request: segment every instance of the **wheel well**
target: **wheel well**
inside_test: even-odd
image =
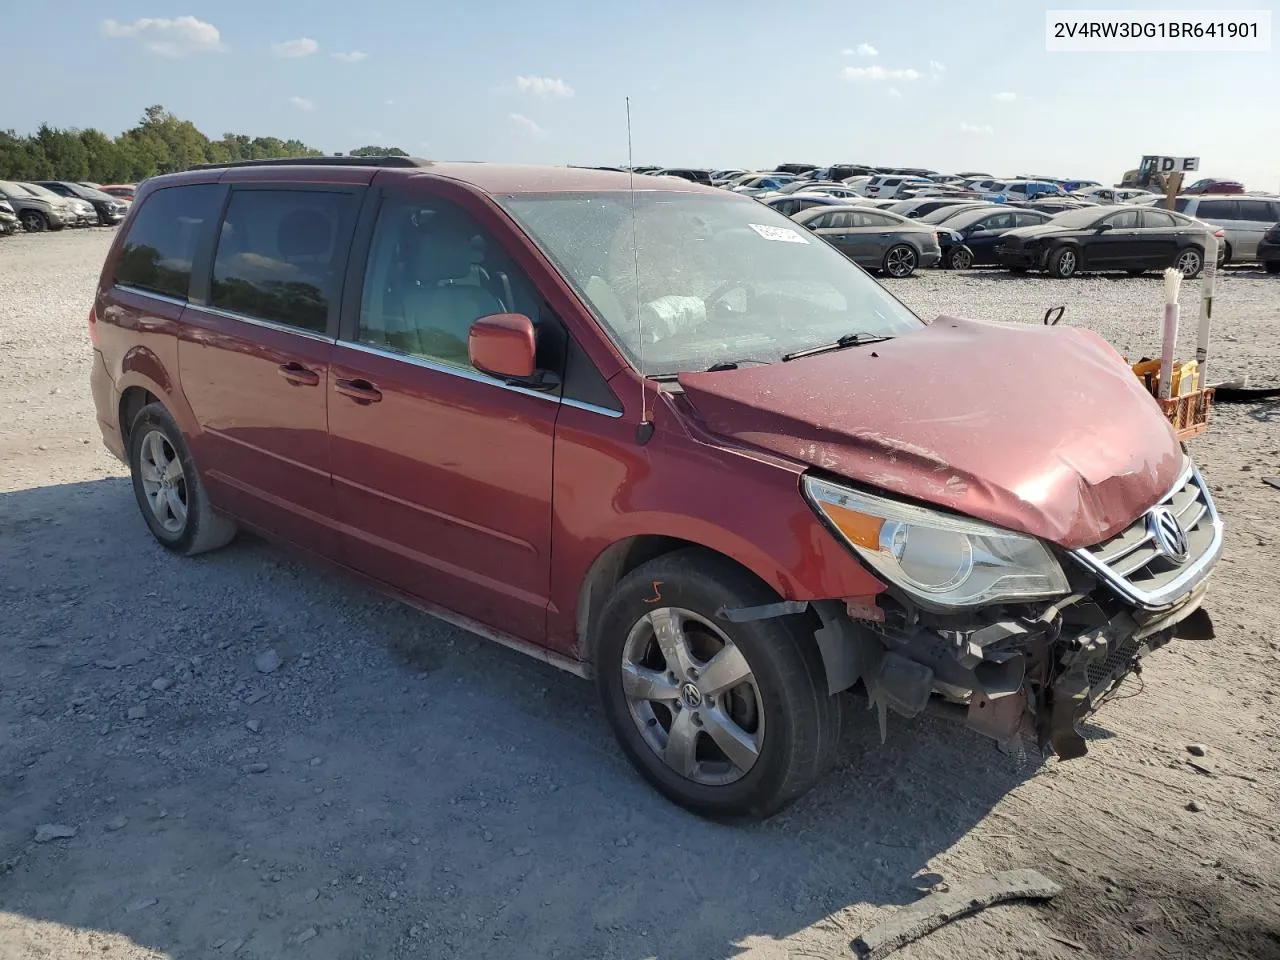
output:
[[[157,401],[156,397],[144,388],[138,387],[130,387],[124,391],[121,397],[119,407],[119,418],[120,430],[125,449],[128,449],[130,429],[134,420],[139,412],[147,405]]]
[[[703,550],[737,566],[759,581],[758,575],[734,559],[697,543],[679,538],[659,535],[643,535],[625,539],[609,546],[594,561],[580,589],[576,621],[579,656],[588,662],[593,659],[591,648],[595,624],[616,585],[629,573],[641,565],[662,555],[689,548]]]

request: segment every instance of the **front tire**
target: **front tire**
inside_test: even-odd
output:
[[[145,522],[153,535],[166,549],[183,556],[190,556],[222,547],[236,535],[236,525],[212,512],[205,490],[177,423],[160,403],[150,403],[137,414],[130,429],[129,456],[134,492]]]
[[[973,258],[971,252],[967,249],[963,247],[954,247],[949,252],[947,258],[947,268],[954,270],[967,270],[971,268],[973,264]]]
[[[1048,273],[1053,277],[1059,279],[1069,279],[1075,275],[1079,267],[1079,255],[1075,248],[1068,246],[1064,246],[1053,252],[1050,256],[1048,262]]]
[[[1178,254],[1175,264],[1176,269],[1180,271],[1185,279],[1192,279],[1198,276],[1202,271],[1204,262],[1202,254],[1198,248],[1190,247],[1183,250]]]
[[[47,218],[43,213],[33,210],[24,210],[20,215],[20,220],[24,228],[28,232],[43,232],[49,228],[50,224]]]
[[[794,616],[735,623],[717,617],[718,610],[777,602],[772,592],[748,573],[708,551],[689,549],[658,557],[624,577],[601,613],[594,648],[596,681],[606,715],[624,753],[643,776],[668,799],[699,815],[721,820],[764,819],[780,810],[808,789],[833,765],[840,731],[840,700],[829,695],[817,646],[806,637],[805,622]]]

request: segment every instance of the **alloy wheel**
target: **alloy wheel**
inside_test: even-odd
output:
[[[742,652],[716,625],[689,610],[665,606],[648,613],[634,624],[625,642],[621,664],[623,690],[630,714],[646,745],[676,773],[701,785],[720,786],[735,782],[748,773],[760,757],[765,731],[765,718],[761,696],[750,666]]]
[[[1184,277],[1192,277],[1199,273],[1202,266],[1202,261],[1200,255],[1194,250],[1189,249],[1182,252],[1178,258],[1177,263],[1177,269],[1182,273]]]
[[[910,247],[900,246],[890,250],[886,257],[886,271],[892,276],[898,278],[905,277],[914,271],[916,264],[916,254]]]
[[[1058,272],[1060,276],[1069,277],[1075,273],[1077,262],[1076,254],[1071,249],[1066,249],[1060,254],[1058,262]]]
[[[966,249],[957,249],[952,253],[950,265],[952,269],[961,270],[968,270],[972,265],[972,256]]]
[[[157,522],[168,534],[182,534],[187,521],[188,506],[186,479],[178,453],[160,430],[152,429],[143,439],[141,446],[140,467],[141,481],[146,499]]]

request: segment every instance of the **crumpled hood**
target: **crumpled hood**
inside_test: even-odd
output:
[[[1078,328],[1006,324],[942,317],[919,331],[891,340],[785,362],[721,372],[680,374],[679,381],[698,418],[712,432],[792,458],[865,485],[926,501],[1073,549],[1101,541],[1123,529],[1173,486],[1184,460],[1180,445],[1152,397],[1112,347],[1093,332]]]

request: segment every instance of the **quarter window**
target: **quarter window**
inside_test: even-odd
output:
[[[302,190],[245,190],[233,191],[222,225],[214,265],[210,305],[256,318],[321,333],[326,331],[331,306],[340,287],[343,262],[342,251],[355,198],[346,193]]]
[[[128,230],[116,266],[115,283],[182,299],[187,299],[193,261],[199,241],[205,230],[216,220],[218,203],[222,188],[215,184],[199,184],[165,188],[152,193],[143,201]]]
[[[368,258],[357,338],[360,342],[456,366],[470,368],[467,345],[471,325],[481,317],[508,312],[525,314],[542,333],[540,302],[530,281],[497,243],[466,211],[446,201],[433,198],[417,202],[390,201],[384,205],[378,216]]]
[[[1179,225],[1173,216],[1167,212],[1156,210],[1147,210],[1142,212],[1142,226],[1145,228],[1173,228]]]
[[[1241,220],[1252,221],[1275,222],[1277,218],[1275,209],[1277,205],[1265,200],[1238,200],[1238,215]]]

